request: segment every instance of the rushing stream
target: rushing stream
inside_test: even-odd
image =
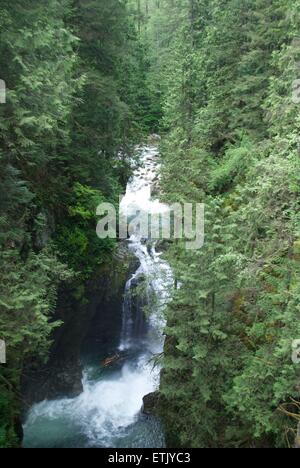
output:
[[[164,340],[162,332],[164,324],[162,311],[172,279],[172,275],[168,264],[161,259],[155,248],[155,242],[141,237],[138,232],[129,239],[128,247],[139,260],[140,266],[127,283],[124,296],[122,332],[115,355],[120,357],[115,364],[99,371],[99,362],[88,362],[85,367],[83,381],[84,392],[78,398],[47,401],[34,405],[29,412],[24,427],[24,447],[65,447],[160,448],[164,447],[164,436],[160,423],[156,418],[143,414],[141,410],[144,396],[156,390],[159,383],[160,368],[153,365],[153,357],[162,352]],[[129,184],[121,205],[123,210],[133,214],[139,209],[158,214],[168,208],[156,200],[151,200],[151,188],[157,175],[157,149],[153,147],[143,147],[141,153],[141,166],[135,173]]]

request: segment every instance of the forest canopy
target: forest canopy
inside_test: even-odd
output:
[[[151,74],[160,90],[160,100],[163,112],[161,123],[165,136],[161,147],[162,167],[162,188],[166,202],[183,201],[205,203],[205,245],[200,251],[188,252],[180,241],[171,246],[167,255],[180,288],[175,291],[167,312],[167,342],[163,364],[160,410],[168,428],[170,442],[173,446],[194,447],[283,447],[294,445],[299,419],[299,363],[292,359],[293,343],[300,336],[299,243],[300,226],[299,211],[300,164],[299,151],[299,101],[294,97],[300,72],[299,1],[186,0],[176,1],[154,2],[146,33],[153,51]]]

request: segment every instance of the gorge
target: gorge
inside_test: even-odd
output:
[[[300,0],[0,0],[0,448],[41,447],[88,447],[273,448],[300,447],[300,375],[299,371],[300,303],[300,117],[298,100],[300,51]],[[176,215],[173,205],[187,206],[188,220],[181,217],[172,237],[155,243],[154,235],[133,230],[122,236],[119,209],[129,212],[130,221],[135,221],[134,212]],[[116,234],[101,237],[103,222],[98,207],[110,206],[115,215]],[[186,240],[175,233],[183,231]],[[147,135],[161,135],[149,140]]]
[[[138,261],[138,268],[126,283],[122,311],[122,323],[118,346],[114,347],[114,341],[103,347],[103,336],[98,337],[98,342],[92,342],[93,338],[87,338],[82,354],[84,364],[83,391],[77,397],[43,401],[34,405],[27,414],[24,426],[24,447],[134,447],[138,448],[149,447],[163,448],[165,444],[163,430],[159,420],[153,416],[142,414],[143,397],[158,389],[160,368],[154,361],[156,356],[162,353],[164,344],[163,331],[164,325],[163,310],[172,282],[172,275],[168,264],[160,258],[160,254],[156,251],[155,242],[150,239],[141,238],[138,232],[128,240],[128,248]],[[151,187],[157,174],[156,163],[158,155],[157,147],[147,147],[140,148],[141,158],[141,167],[137,169],[127,187],[126,194],[120,206],[130,215],[134,215],[138,209],[151,210],[153,214],[166,209],[166,206],[151,198]],[[109,353],[118,358],[107,368],[101,362]],[[121,314],[114,316],[113,309],[107,325],[109,329]],[[117,335],[111,339],[118,341]]]

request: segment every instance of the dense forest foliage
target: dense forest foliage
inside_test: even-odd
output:
[[[52,328],[60,325],[50,320],[55,309],[58,287],[62,281],[73,282],[79,291],[77,296],[83,295],[85,281],[104,262],[109,261],[114,244],[111,240],[101,241],[95,235],[97,205],[103,200],[117,203],[129,175],[128,157],[131,146],[147,128],[148,101],[143,50],[139,42],[133,17],[126,8],[126,2],[106,0],[2,0],[0,7],[0,71],[7,88],[6,104],[0,104],[0,240],[1,244],[0,303],[0,339],[5,340],[7,347],[7,365],[0,368],[0,447],[19,446],[19,415],[21,406],[20,379],[24,362],[29,356],[36,355],[46,358]]]
[[[52,331],[61,324],[52,321],[61,282],[73,283],[79,300],[84,294],[85,281],[105,262],[109,262],[116,243],[111,240],[99,240],[95,234],[95,208],[102,200],[117,203],[130,174],[130,160],[133,145],[149,132],[161,132],[161,190],[163,201],[205,203],[205,246],[199,251],[187,251],[182,241],[172,242],[165,253],[174,273],[176,286],[166,312],[168,324],[158,409],[165,426],[169,446],[189,447],[293,447],[300,418],[300,386],[299,365],[292,361],[292,343],[300,337],[300,173],[299,106],[293,97],[295,81],[300,79],[300,0],[0,0],[0,77],[7,85],[6,104],[0,104],[0,339],[6,340],[8,364],[0,366],[0,447],[20,446],[21,376],[25,360],[34,355],[46,360]]]
[[[184,242],[177,242],[169,248],[168,257],[180,288],[176,290],[167,312],[168,324],[161,388],[161,412],[166,423],[170,444],[192,447],[280,447],[293,446],[299,417],[299,364],[292,362],[292,344],[300,335],[300,256],[299,182],[300,178],[299,106],[293,98],[293,87],[299,78],[300,42],[297,36],[300,28],[299,1],[279,0],[164,0],[154,3],[145,34],[153,49],[151,75],[155,78],[163,113],[162,130],[165,135],[162,146],[162,189],[166,202],[184,201],[205,203],[205,244],[202,250],[187,252]]]

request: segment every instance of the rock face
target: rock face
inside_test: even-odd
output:
[[[144,413],[148,415],[155,415],[155,411],[157,408],[159,397],[159,392],[157,391],[158,392],[154,392],[147,395],[143,398],[143,413]]]
[[[148,136],[148,143],[153,144],[157,144],[159,143],[161,139],[160,135],[156,134],[152,134]]]
[[[23,398],[27,406],[45,399],[55,399],[63,397],[74,398],[82,392],[82,373],[81,352],[84,347],[88,348],[90,342],[95,343],[109,354],[109,346],[120,337],[122,321],[122,307],[125,284],[131,274],[137,268],[136,259],[128,250],[125,245],[120,244],[116,254],[109,265],[103,265],[90,282],[85,287],[85,291],[82,285],[75,284],[62,286],[59,292],[57,308],[54,319],[62,321],[63,325],[56,329],[52,337],[53,341],[48,363],[43,365],[33,359],[28,362],[24,371],[22,386]]]

